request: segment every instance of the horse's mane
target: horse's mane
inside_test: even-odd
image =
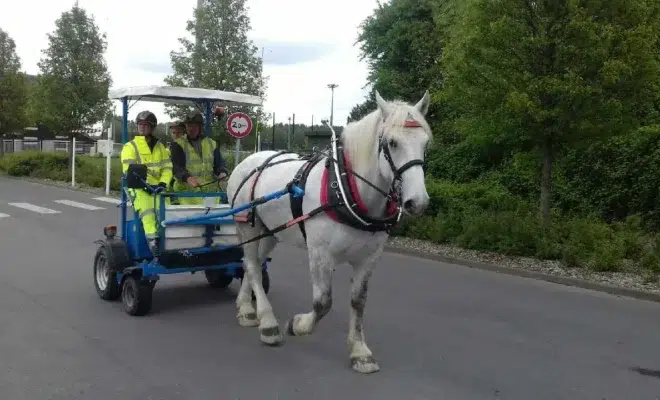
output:
[[[428,133],[430,129],[423,115],[413,106],[403,101],[397,100],[387,102],[390,108],[390,115],[384,123],[382,120],[382,114],[379,107],[360,120],[347,124],[341,135],[344,148],[348,155],[354,170],[359,173],[364,172],[375,165],[375,159],[377,155],[377,142],[380,131],[384,130],[384,139],[387,140],[396,136],[402,136],[403,132],[400,128],[408,118],[409,114],[422,125],[422,126]]]

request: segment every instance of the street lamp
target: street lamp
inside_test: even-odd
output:
[[[338,85],[333,83],[334,84],[328,84],[327,87],[331,89],[331,106],[330,125],[332,128],[333,124],[334,104],[334,89],[339,86]]]

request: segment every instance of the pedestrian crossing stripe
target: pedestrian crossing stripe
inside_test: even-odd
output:
[[[0,213],[0,218],[4,218],[9,217],[11,216],[8,214]]]
[[[55,204],[56,203],[62,204],[78,208],[95,211],[98,210],[102,210],[105,208],[96,206],[70,200],[54,200]]]
[[[7,203],[11,206],[12,206],[24,209],[42,214],[57,214],[62,212],[55,210],[35,205],[28,203]]]
[[[119,199],[108,197],[97,197],[93,198],[93,199],[98,201],[110,203],[117,205],[121,204],[121,200]]]

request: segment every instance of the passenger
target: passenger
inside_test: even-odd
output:
[[[218,145],[213,139],[203,136],[202,129],[205,120],[200,113],[196,112],[188,116],[185,121],[186,131],[186,136],[182,137],[172,144],[170,149],[175,181],[173,186],[174,192],[180,192],[191,191],[191,188],[201,188],[201,192],[218,192],[218,186],[210,183],[228,176],[228,172],[226,168],[226,163],[221,154]],[[182,198],[178,198],[181,204],[204,204],[204,198]],[[216,198],[216,205],[220,202],[220,198]]]
[[[170,128],[170,132],[172,140],[169,145],[168,152],[171,147],[171,145],[183,136],[184,136],[186,127],[184,121],[174,121]],[[172,192],[174,189],[175,178],[173,176],[168,186],[168,191]],[[180,204],[178,197],[170,197],[169,199],[171,204]],[[171,157],[171,152],[169,156]]]
[[[182,121],[175,121],[171,126],[170,131],[173,143],[174,142],[175,142],[182,137],[185,133],[185,129],[186,127],[184,122]]]
[[[159,201],[154,206],[153,189],[160,191],[166,189],[173,176],[172,166],[167,147],[153,135],[157,124],[157,118],[152,112],[144,110],[138,114],[136,120],[138,132],[134,139],[124,145],[121,152],[122,172],[126,173],[130,164],[145,164],[148,168],[147,178],[146,182],[154,188],[148,187],[144,189],[127,189],[134,208],[141,220],[149,245],[153,251],[156,243],[157,235],[157,225],[156,214]]]

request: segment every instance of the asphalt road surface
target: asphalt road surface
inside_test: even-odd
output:
[[[117,221],[118,208],[94,195],[0,177],[0,400],[80,399],[165,400],[242,399],[443,399],[452,400],[475,399],[635,399],[660,399],[660,305],[394,254],[386,252],[371,282],[365,322],[366,337],[382,371],[363,376],[350,370],[346,343],[348,304],[348,267],[338,266],[335,278],[334,307],[311,337],[286,337],[282,348],[261,346],[257,329],[240,327],[236,322],[234,300],[238,282],[223,292],[209,289],[202,274],[164,277],[155,288],[153,312],[146,317],[129,317],[118,303],[100,301],[93,288],[92,261],[103,226]],[[305,253],[282,245],[273,255],[270,298],[282,326],[291,315],[311,309],[311,297]]]

